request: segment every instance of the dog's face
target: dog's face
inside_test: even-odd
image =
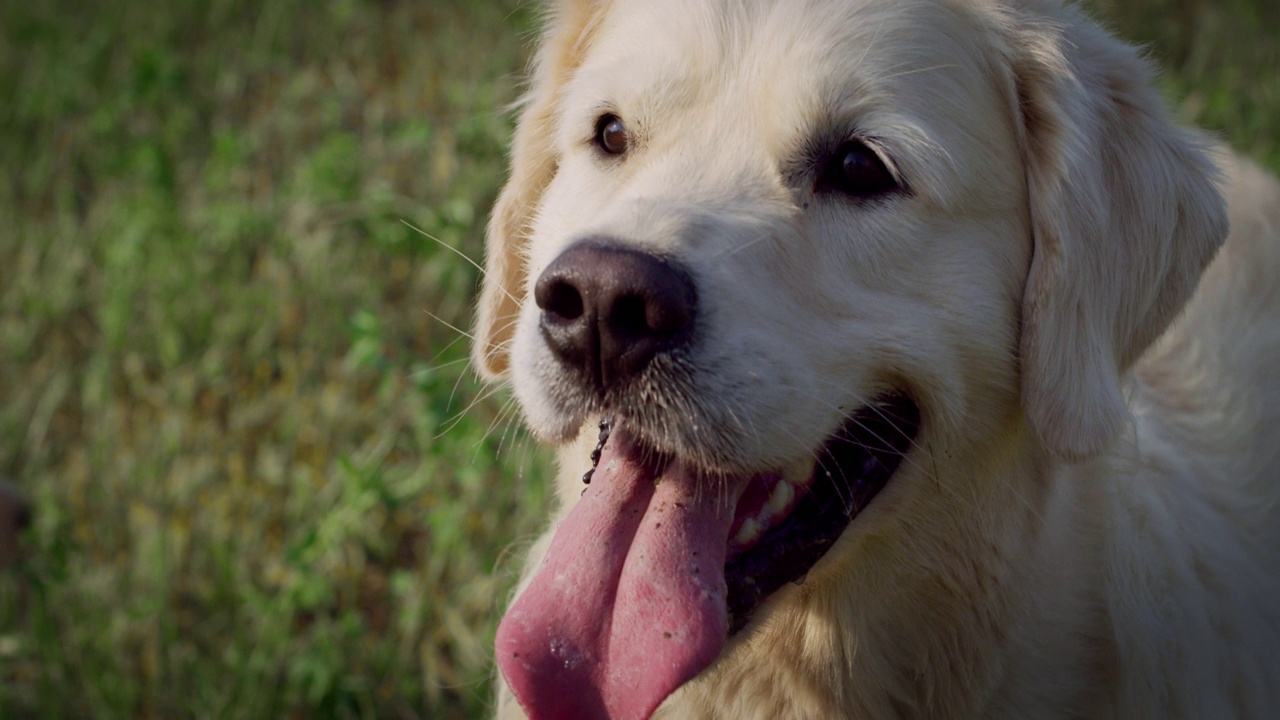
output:
[[[984,2],[839,0],[562,3],[550,24],[516,142],[513,176],[493,219],[476,355],[483,370],[509,375],[531,429],[547,440],[565,444],[606,416],[615,427],[589,490],[563,521],[545,562],[499,632],[499,663],[528,710],[556,716],[594,687],[599,713],[647,716],[664,697],[719,656],[727,632],[738,630],[783,584],[805,573],[833,591],[852,592],[847,579],[887,562],[858,544],[859,536],[908,533],[940,543],[990,478],[966,470],[939,484],[939,463],[974,467],[1028,427],[1046,452],[1078,457],[1103,447],[1124,420],[1119,374],[1176,313],[1224,232],[1205,163],[1188,140],[1167,125],[1132,52],[1067,13],[1062,34],[1042,22],[1022,24],[1031,9]]]
[[[559,442],[577,435],[583,423],[611,413],[659,448],[725,471],[758,470],[806,461],[851,412],[890,390],[928,399],[928,414],[984,424],[1005,416],[1016,402],[1017,319],[1031,247],[1011,91],[990,81],[991,67],[953,31],[961,17],[939,11],[905,23],[891,4],[872,9],[848,3],[748,3],[728,27],[716,27],[721,4],[679,2],[665,9],[648,4],[623,5],[606,15],[557,107],[553,142],[560,165],[540,202],[532,228],[524,296],[532,299],[547,268],[570,247],[588,240],[658,255],[687,272],[696,291],[696,316],[686,344],[601,393],[597,383],[563,362],[543,331],[545,308],[524,302],[511,346],[513,384],[533,431]],[[622,148],[616,155],[601,146],[601,135],[613,131]]]

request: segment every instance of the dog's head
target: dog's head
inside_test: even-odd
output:
[[[512,175],[491,221],[474,359],[484,375],[509,377],[534,433],[564,443],[603,416],[615,427],[589,490],[562,524],[542,567],[499,633],[499,663],[529,711],[559,716],[566,698],[618,716],[641,717],[718,656],[726,638],[776,589],[814,566],[847,573],[861,561],[853,535],[914,505],[935,502],[938,459],[986,454],[1024,427],[1047,454],[1075,460],[1105,450],[1127,422],[1121,376],[1182,307],[1227,230],[1212,168],[1195,138],[1170,125],[1137,54],[1070,10],[1031,0],[802,0],[640,2],[565,0],[552,8],[513,146]],[[887,487],[893,502],[858,514]]]

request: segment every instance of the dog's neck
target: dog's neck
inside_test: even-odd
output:
[[[1278,548],[1270,547],[1266,538],[1275,538],[1275,531],[1251,525],[1250,518],[1265,519],[1265,508],[1246,506],[1246,473],[1227,472],[1235,458],[1210,466],[1196,446],[1207,439],[1194,437],[1197,424],[1179,426],[1168,412],[1148,415],[1142,411],[1142,388],[1136,388],[1138,414],[1128,435],[1109,456],[1061,470],[1060,486],[1086,486],[1095,512],[1082,519],[1081,530],[1100,534],[1097,583],[1107,614],[1109,639],[1115,650],[1114,671],[1127,682],[1117,686],[1116,717],[1140,717],[1139,709],[1169,708],[1168,717],[1177,709],[1202,708],[1188,716],[1214,717],[1224,707],[1235,707],[1239,716],[1251,716],[1265,697],[1273,692],[1264,676],[1276,664],[1280,634],[1280,582],[1265,571]],[[1233,687],[1231,698],[1214,697],[1206,688]]]

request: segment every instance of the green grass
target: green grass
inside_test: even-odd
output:
[[[547,503],[537,454],[465,371],[465,342],[448,325],[467,327],[477,273],[436,242],[480,256],[483,220],[502,176],[504,146],[529,13],[514,4],[205,1],[192,3],[6,3],[2,12],[0,200],[0,466],[38,505],[29,561],[0,581],[0,717],[476,716],[484,708],[493,617],[508,582],[494,567],[511,541],[534,532]]]
[[[1162,83],[1186,122],[1196,124],[1274,170],[1280,170],[1280,4],[1271,0],[1095,0],[1085,3],[1123,37],[1146,46],[1164,72]]]
[[[0,5],[0,472],[33,498],[37,512],[25,562],[0,574],[0,717],[479,717],[485,713],[493,625],[511,578],[510,547],[535,533],[547,508],[545,456],[517,430],[505,396],[488,397],[465,368],[465,342],[451,326],[467,328],[478,273],[439,243],[479,258],[484,217],[502,179],[504,148],[534,10],[520,0],[313,3],[302,0],[103,3],[52,0]],[[1171,71],[1165,82],[1180,111],[1280,169],[1280,21],[1268,1],[1116,0],[1096,5],[1125,35],[1148,43]]]

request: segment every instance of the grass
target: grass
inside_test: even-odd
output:
[[[492,630],[510,580],[509,548],[535,533],[548,505],[544,456],[517,430],[509,401],[488,395],[466,371],[464,337],[478,273],[441,244],[479,258],[484,218],[503,176],[503,153],[533,9],[518,0],[397,2],[201,0],[118,4],[54,1],[0,4],[0,471],[36,502],[26,561],[0,574],[0,717],[480,717],[486,713]],[[1112,0],[1094,4],[1126,36],[1148,43],[1170,72],[1165,81],[1179,111],[1280,169],[1280,19],[1267,0]]]
[[[1145,45],[1158,66],[1164,70],[1163,85],[1185,121],[1205,129],[1243,153],[1276,170],[1280,170],[1280,36],[1280,4],[1266,0],[1095,0],[1083,3],[1127,39]]]
[[[477,716],[483,708],[492,620],[506,584],[495,566],[510,541],[533,532],[547,503],[535,453],[465,371],[465,342],[448,325],[466,328],[477,273],[439,245],[479,257],[484,216],[502,176],[505,141],[528,13],[514,4],[205,1],[161,4],[5,4],[0,79],[4,94],[0,266],[0,468],[37,501],[30,560],[0,582],[0,717]]]

